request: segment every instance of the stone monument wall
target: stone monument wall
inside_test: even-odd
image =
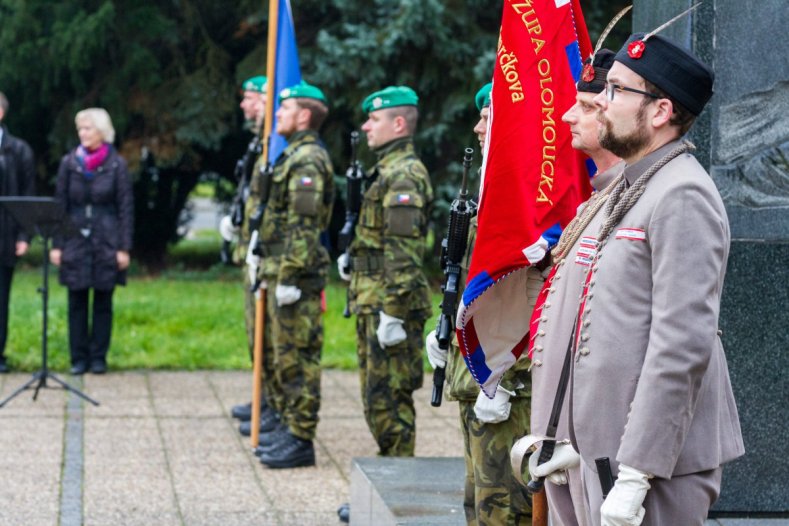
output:
[[[785,35],[789,22],[789,9],[785,0],[767,0],[745,3],[733,0],[707,0],[688,17],[670,26],[661,34],[690,49],[716,71],[715,95],[690,132],[689,137],[698,147],[696,156],[707,167],[723,197],[732,230],[732,242],[722,304],[720,324],[744,435],[746,455],[725,467],[721,497],[712,510],[719,515],[742,515],[789,516],[789,493],[786,482],[789,471],[789,439],[786,432],[789,419],[789,308],[789,116],[789,49]],[[649,31],[696,3],[686,0],[634,1],[633,31]]]

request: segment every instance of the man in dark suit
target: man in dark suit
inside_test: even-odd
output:
[[[0,91],[0,196],[24,196],[33,195],[35,175],[34,163],[32,150],[26,142],[11,135],[2,123],[9,107],[8,101],[4,94]],[[28,248],[28,240],[15,221],[5,209],[0,209],[0,373],[5,373],[9,371],[4,352],[7,336],[9,298],[12,278],[17,257],[24,255]]]

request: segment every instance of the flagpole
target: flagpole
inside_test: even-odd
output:
[[[269,0],[269,16],[266,77],[267,75],[267,89],[266,106],[265,110],[263,156],[264,160],[268,161],[268,152],[270,145],[270,138],[274,116],[274,105],[277,94],[274,93],[276,84],[275,80],[278,32],[278,24],[279,0]]]
[[[266,288],[262,285],[255,293],[255,315],[253,357],[253,388],[250,442],[253,449],[259,445],[259,436],[260,414],[262,383],[263,355],[266,301]],[[275,96],[275,83],[278,30],[278,8],[279,0],[269,0],[269,19],[267,57],[267,76],[265,117],[263,125],[263,161],[268,161],[270,139],[274,115],[273,112]]]

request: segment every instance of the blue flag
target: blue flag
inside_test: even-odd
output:
[[[284,89],[300,83],[302,79],[301,74],[293,20],[290,4],[290,0],[279,0],[278,14],[277,39],[274,92],[268,96],[274,96],[274,117],[279,106],[279,93]],[[276,120],[271,125],[271,139],[268,152],[268,160],[273,163],[286,147],[287,143],[285,138],[276,133]]]

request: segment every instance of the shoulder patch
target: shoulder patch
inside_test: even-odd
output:
[[[394,181],[390,186],[390,190],[394,192],[404,192],[413,191],[417,190],[417,186],[413,180],[408,178],[405,178]]]

